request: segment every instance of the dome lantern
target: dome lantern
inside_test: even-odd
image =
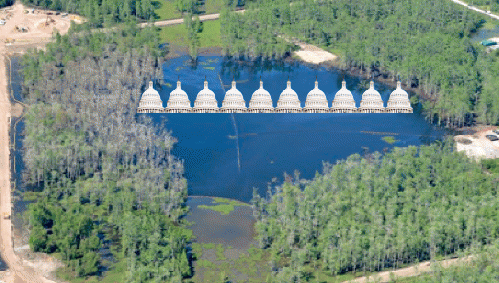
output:
[[[346,88],[346,81],[343,79],[341,88],[335,95],[334,99],[332,103],[331,111],[334,113],[353,113],[357,111],[357,109],[355,105],[355,101],[351,92],[351,91]]]
[[[358,111],[362,113],[380,113],[384,112],[384,108],[382,99],[380,94],[374,87],[374,82],[375,81],[371,80],[369,89],[367,90],[363,93],[361,102]]]
[[[408,93],[404,90],[402,89],[400,81],[397,81],[397,88],[391,93],[388,101],[387,104],[386,112],[393,113],[411,113],[413,112],[413,108],[411,106],[410,101],[408,97]]]
[[[153,88],[153,82],[149,80],[149,88],[145,90],[139,102],[139,106],[137,110],[137,113],[162,113],[164,112],[163,103],[158,92]]]
[[[194,103],[194,112],[199,113],[217,113],[219,109],[218,107],[218,103],[215,97],[215,93],[208,88],[208,83],[206,79],[206,77],[204,83],[204,88],[199,92]]]
[[[296,93],[291,87],[291,83],[288,78],[287,84],[287,88],[284,90],[282,92],[277,103],[276,112],[279,113],[298,113],[302,112],[300,101],[297,94]]]
[[[167,105],[166,112],[171,113],[187,113],[191,112],[192,108],[191,109],[190,101],[187,94],[184,90],[181,89],[181,83],[179,79],[177,82],[177,88],[173,90],[170,94],[169,101],[168,99]]]
[[[242,94],[236,87],[236,82],[233,78],[232,84],[232,88],[227,91],[225,95],[224,99],[222,102],[221,112],[228,113],[243,113],[247,111],[245,101]]]
[[[318,88],[318,82],[316,78],[315,84],[315,88],[308,93],[306,99],[305,106],[303,110],[308,113],[325,113],[329,112],[328,102],[325,93]]]
[[[272,99],[270,93],[263,88],[263,82],[260,77],[260,88],[256,90],[253,94],[249,103],[249,112],[254,113],[272,113],[274,109],[272,103]]]

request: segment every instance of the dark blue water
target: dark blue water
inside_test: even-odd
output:
[[[258,188],[260,194],[265,195],[268,184],[275,177],[279,184],[283,179],[283,173],[293,174],[294,170],[298,170],[303,178],[312,179],[316,172],[322,172],[322,161],[334,162],[339,159],[343,159],[354,153],[362,153],[364,147],[368,147],[370,151],[378,151],[395,146],[419,145],[441,138],[446,132],[426,122],[420,114],[231,114],[216,114],[150,114],[154,120],[159,122],[166,117],[167,121],[166,126],[179,141],[171,152],[185,162],[185,175],[188,181],[189,195],[221,196],[249,202],[254,187]],[[171,60],[164,64],[164,83],[172,85],[159,90],[165,106],[170,93],[176,85],[177,76],[181,77],[182,87],[188,94],[192,103],[203,86],[204,76],[208,80],[210,89],[214,91],[220,107],[224,92],[218,76],[220,77],[227,91],[233,76],[238,83],[237,88],[242,92],[247,104],[252,94],[259,86],[260,75],[266,89],[270,92],[275,106],[281,92],[286,86],[286,81],[289,75],[293,88],[298,94],[303,107],[307,93],[313,88],[316,75],[320,88],[325,92],[330,104],[341,85],[342,74],[321,68],[313,68],[294,63],[277,66],[237,66],[222,62],[222,57],[200,57],[198,67],[191,68],[186,61],[186,57]],[[366,82],[361,82],[359,78],[346,76],[347,87],[352,91],[358,107]],[[385,105],[393,88],[375,82],[375,87],[382,95]],[[399,141],[391,145],[381,139],[384,135],[365,132],[390,132]],[[234,138],[237,129],[239,136]]]

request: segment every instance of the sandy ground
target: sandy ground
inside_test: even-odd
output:
[[[48,273],[53,271],[57,264],[47,259],[40,258],[32,261],[22,259],[14,252],[12,236],[12,225],[10,217],[3,217],[11,214],[12,206],[11,196],[9,134],[11,115],[19,116],[22,112],[22,107],[18,105],[11,105],[10,96],[8,89],[8,77],[6,73],[6,64],[10,64],[9,53],[23,52],[28,48],[42,48],[51,39],[53,30],[57,29],[62,34],[68,31],[70,24],[70,14],[66,17],[52,15],[48,16],[45,11],[38,11],[25,13],[25,8],[20,2],[14,5],[0,10],[0,19],[5,19],[7,24],[0,26],[0,253],[3,260],[7,263],[9,270],[0,274],[0,279],[4,282],[55,282],[44,278]],[[26,32],[19,32],[22,28]]]
[[[392,271],[386,271],[377,273],[371,276],[361,277],[348,281],[344,281],[344,283],[379,282],[393,282],[392,278],[396,279],[397,278],[417,276],[431,271],[431,266],[430,261],[427,261],[413,266]],[[444,268],[468,262],[474,257],[472,256],[468,256],[463,258],[455,258],[436,262]]]
[[[492,127],[487,127],[471,135],[458,135],[453,138],[456,142],[456,151],[463,151],[468,157],[478,159],[487,158],[499,158],[499,141],[490,141],[484,136],[489,135],[496,135],[492,130],[498,127],[490,126]]]

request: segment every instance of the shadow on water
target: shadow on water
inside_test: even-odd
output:
[[[189,186],[189,195],[217,196],[235,199],[246,202],[251,199],[254,187],[264,196],[272,179],[278,183],[282,182],[284,172],[291,173],[299,169],[302,178],[312,179],[316,172],[322,172],[322,161],[333,163],[354,153],[361,153],[363,147],[368,147],[370,151],[382,151],[396,146],[401,147],[412,145],[426,144],[443,137],[448,131],[429,124],[417,110],[414,114],[235,114],[148,114],[157,122],[166,117],[166,126],[179,141],[171,152],[185,162],[185,173]],[[319,67],[311,67],[296,63],[259,63],[235,64],[217,56],[199,58],[197,66],[190,66],[186,56],[170,60],[163,65],[164,85],[159,91],[165,107],[170,93],[176,86],[178,75],[182,83],[182,89],[186,91],[192,104],[195,100],[197,93],[201,90],[205,76],[220,105],[234,77],[247,105],[253,92],[259,88],[260,75],[265,88],[271,95],[275,107],[288,76],[304,107],[307,94],[313,88],[316,75],[321,89],[325,93],[330,105],[341,85],[342,73]],[[351,90],[358,108],[366,83],[363,79],[346,75],[347,88]],[[393,88],[376,82],[375,86],[386,103]],[[397,141],[391,145],[383,141],[381,133],[391,133]],[[237,141],[239,143],[240,173],[238,166]]]

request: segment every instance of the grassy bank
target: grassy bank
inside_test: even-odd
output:
[[[202,22],[202,30],[199,34],[200,48],[209,47],[217,47],[221,46],[220,20],[216,20],[212,21],[208,21]],[[160,40],[163,42],[168,42],[173,43],[177,45],[181,45],[188,46],[187,30],[184,24],[180,25],[176,25],[161,28],[160,35]]]
[[[212,202],[217,204],[215,205],[200,205],[198,206],[199,208],[208,209],[220,212],[222,214],[227,215],[234,210],[234,207],[239,206],[249,206],[249,204],[230,199],[215,197]]]

